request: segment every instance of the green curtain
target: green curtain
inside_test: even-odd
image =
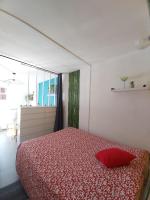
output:
[[[74,127],[77,128],[79,127],[79,95],[80,91],[79,93],[80,87],[80,71],[74,71],[76,72],[69,73],[69,91],[68,108],[68,126]]]

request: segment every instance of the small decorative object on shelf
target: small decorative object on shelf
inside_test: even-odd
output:
[[[128,77],[127,76],[123,76],[119,78],[124,82],[124,89],[125,87],[125,83],[128,79]]]
[[[131,81],[130,84],[130,88],[134,88],[135,86],[134,81]]]
[[[144,83],[143,87],[147,87],[146,83],[145,85]]]

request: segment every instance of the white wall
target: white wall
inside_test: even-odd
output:
[[[69,82],[69,74],[63,74],[62,79],[62,85],[63,89],[62,87],[63,93],[63,105],[64,117],[63,115],[64,119],[64,127],[68,127],[68,96]]]
[[[79,99],[80,97],[79,104],[79,128],[81,129],[88,130],[89,126],[89,97],[90,97],[89,95],[90,89],[89,91],[90,87],[90,70],[89,66],[85,66],[83,69],[83,66],[80,70],[80,95]]]
[[[90,119],[90,131],[97,134],[105,137],[112,140],[127,144],[144,148],[150,150],[150,91],[131,92],[127,92],[115,93],[110,91],[110,87],[119,88],[123,87],[123,84],[120,80],[120,76],[126,75],[130,77],[129,78],[128,85],[131,80],[135,81],[136,86],[140,86],[146,83],[150,82],[150,61],[149,57],[150,53],[150,49],[145,50],[141,50],[117,59],[112,60],[106,63],[93,64],[92,68],[91,91],[91,103],[90,108],[91,112]],[[85,89],[89,86],[89,80],[85,79],[90,76],[88,71],[83,73],[81,70],[80,97],[80,128],[87,130],[88,115],[87,114],[88,96],[89,92]]]

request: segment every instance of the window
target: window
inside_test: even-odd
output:
[[[6,100],[6,92],[5,94],[6,90],[6,89],[2,87],[0,87],[0,100]]]
[[[46,80],[42,82],[38,83],[38,105],[42,106],[46,106],[55,107],[56,105],[56,96],[57,80],[57,76],[53,77],[48,80]]]

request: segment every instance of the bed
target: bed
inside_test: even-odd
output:
[[[141,200],[141,197],[148,171],[149,153],[146,151],[111,142],[105,139],[74,128],[68,128],[58,132],[49,134],[29,141],[23,142],[18,149],[16,159],[16,167],[18,174],[30,200]],[[136,155],[136,159],[131,162],[129,166],[115,168],[111,169],[107,168],[95,158],[95,153],[103,149],[109,148],[110,147],[116,147],[124,149],[127,151]]]

